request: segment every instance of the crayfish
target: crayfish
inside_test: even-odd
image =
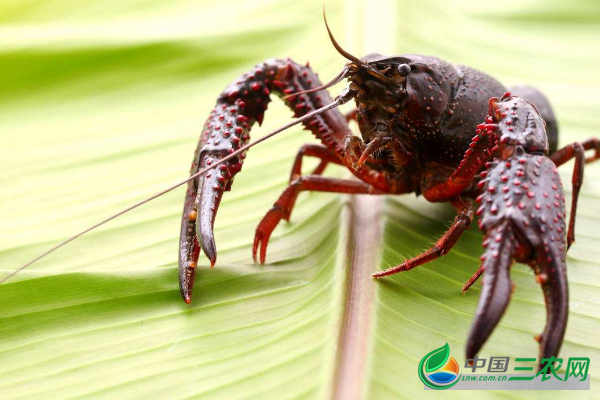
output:
[[[203,129],[194,157],[191,174],[195,174],[238,150],[248,142],[251,128],[257,122],[261,124],[272,93],[281,96],[297,117],[311,115],[302,122],[323,144],[306,144],[300,148],[293,164],[289,185],[256,227],[252,251],[255,262],[264,263],[270,235],[282,219],[288,221],[300,191],[312,191],[376,195],[415,193],[432,202],[448,202],[456,209],[457,215],[451,227],[429,250],[394,267],[374,274],[375,279],[408,270],[447,254],[478,214],[480,228],[484,233],[482,265],[462,289],[467,290],[484,271],[483,289],[467,344],[466,355],[469,360],[478,353],[506,310],[513,289],[508,272],[514,260],[531,265],[544,293],[547,310],[546,328],[539,338],[541,359],[557,355],[563,340],[568,316],[568,296],[565,256],[573,240],[577,200],[583,177],[583,164],[600,158],[600,142],[596,139],[570,145],[557,151],[558,131],[553,111],[545,96],[533,87],[521,86],[508,89],[492,77],[469,67],[452,64],[435,57],[413,54],[388,57],[373,53],[360,59],[343,50],[327,27],[333,46],[349,61],[339,75],[323,86],[308,64],[303,66],[291,60],[271,59],[259,65],[228,86],[221,94]],[[216,214],[224,192],[230,190],[233,178],[241,169],[245,154],[241,152],[205,175],[189,181],[182,218],[179,259],[180,292],[186,303],[190,303],[198,258],[202,249],[214,267],[217,257],[213,228]],[[572,208],[567,229],[564,194],[556,167],[574,157],[575,161]],[[325,89],[345,79],[350,82],[348,89],[337,99],[336,106],[352,98],[357,109],[346,117],[336,108],[319,111],[333,100]],[[344,166],[358,179],[327,178],[321,175],[329,163]],[[321,161],[310,175],[301,175],[303,157],[315,157]],[[362,138],[354,136],[348,125],[349,118],[357,121]],[[584,151],[593,148],[596,154],[586,160]],[[475,212],[473,198],[482,205]]]
[[[429,250],[394,267],[372,274],[377,278],[409,270],[448,253],[478,214],[478,224],[484,234],[482,264],[463,288],[463,293],[483,274],[483,288],[466,346],[467,359],[474,358],[504,314],[513,290],[509,274],[513,261],[530,264],[544,293],[547,315],[545,331],[536,338],[540,343],[540,361],[558,354],[564,337],[568,314],[568,289],[566,273],[566,253],[573,241],[578,196],[582,184],[584,164],[600,159],[600,141],[596,138],[574,143],[557,150],[558,130],[554,114],[546,96],[531,86],[519,86],[507,89],[495,79],[480,71],[430,56],[411,54],[388,57],[373,53],[359,59],[343,49],[334,38],[325,20],[328,34],[335,49],[348,60],[340,74],[327,84],[322,84],[308,64],[303,66],[291,60],[273,59],[265,61],[229,85],[221,94],[203,129],[193,160],[189,178],[108,218],[60,243],[3,278],[1,283],[38,260],[95,228],[183,184],[188,184],[184,205],[179,249],[179,279],[181,295],[190,304],[199,255],[202,249],[214,267],[217,257],[213,228],[216,214],[224,192],[230,190],[234,176],[241,170],[246,149],[300,122],[320,140],[321,144],[307,144],[300,148],[293,164],[289,185],[259,223],[255,233],[252,251],[254,260],[264,264],[270,235],[283,218],[288,222],[299,192],[310,191],[379,195],[416,193],[431,202],[450,202],[457,214],[450,228]],[[272,93],[282,97],[298,119],[250,144],[249,133],[255,122],[261,124]],[[556,168],[575,157],[571,210],[567,224],[563,187]],[[340,179],[321,176],[328,164],[344,165],[357,179]],[[301,175],[303,157],[315,157],[321,161],[310,175]],[[351,83],[334,101],[326,90],[345,79]],[[356,109],[345,116],[335,107],[355,100]],[[353,135],[348,123],[353,118],[358,124],[362,138]],[[586,158],[585,150],[594,150],[595,154]],[[481,203],[476,211],[474,202]]]

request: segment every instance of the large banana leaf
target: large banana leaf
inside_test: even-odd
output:
[[[425,392],[415,370],[423,355],[447,342],[454,357],[464,363],[463,348],[481,287],[477,285],[466,295],[459,294],[462,283],[477,269],[482,237],[476,229],[469,230],[452,252],[436,262],[376,283],[368,277],[371,271],[393,265],[429,246],[453,218],[452,209],[409,196],[377,200],[315,193],[301,195],[290,224],[278,226],[269,248],[267,266],[252,265],[250,251],[254,227],[284,187],[296,148],[313,138],[296,128],[252,150],[232,192],[226,194],[215,225],[219,259],[214,271],[201,264],[192,305],[185,305],[178,294],[176,263],[183,190],[175,191],[71,244],[0,286],[0,399],[146,398],[203,399],[427,398],[441,393]],[[219,92],[225,85],[266,57],[288,57],[309,61],[325,80],[339,71],[344,61],[331,48],[320,22],[320,1],[110,1],[19,0],[0,2],[0,265],[3,275],[69,235],[182,178],[186,174],[199,131]],[[423,1],[358,1],[327,3],[332,27],[348,49],[361,55],[367,51],[428,53],[482,69],[509,84],[528,83],[545,90],[559,115],[562,145],[599,133],[600,4],[592,0],[483,3]],[[570,320],[561,355],[591,357],[592,389],[599,384],[600,280],[599,249],[600,165],[588,166],[578,211],[577,242],[569,252]],[[532,337],[543,329],[545,311],[540,290],[527,266],[515,265],[511,274],[517,288],[508,312],[482,352],[482,356],[536,356],[537,346]],[[559,398],[556,392],[445,392],[444,396],[466,398]],[[254,137],[289,120],[290,112],[273,103],[265,125]],[[572,165],[560,169],[568,192]],[[330,175],[346,174],[332,167]],[[576,395],[593,398],[594,391]]]

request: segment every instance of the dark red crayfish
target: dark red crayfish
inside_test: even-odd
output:
[[[449,252],[478,213],[480,229],[486,234],[481,266],[462,289],[467,290],[485,270],[483,289],[467,343],[467,359],[472,359],[482,347],[506,310],[512,291],[509,270],[514,260],[531,265],[543,290],[547,311],[546,330],[536,338],[540,341],[540,360],[557,355],[563,340],[568,316],[568,291],[566,273],[566,252],[574,240],[574,228],[578,197],[582,182],[584,164],[600,159],[600,140],[595,138],[557,150],[558,130],[552,109],[544,95],[532,87],[520,86],[507,89],[495,79],[472,68],[452,64],[435,57],[412,54],[389,57],[371,54],[359,59],[341,48],[327,27],[330,38],[337,51],[349,60],[340,74],[324,86],[308,65],[302,66],[290,60],[269,59],[233,82],[220,96],[204,127],[193,161],[190,177],[101,221],[53,247],[0,280],[0,284],[38,260],[105,223],[188,182],[182,220],[179,257],[179,278],[181,294],[186,303],[190,303],[198,259],[202,248],[214,267],[217,255],[213,232],[215,217],[224,192],[231,189],[232,179],[241,169],[246,149],[297,123],[301,123],[321,140],[321,145],[308,144],[300,147],[293,165],[289,185],[257,226],[252,250],[254,259],[264,263],[270,235],[282,218],[288,220],[300,191],[313,191],[376,195],[415,193],[432,202],[448,202],[456,209],[457,215],[451,227],[429,250],[392,268],[372,274],[376,278],[410,270]],[[261,123],[272,93],[282,97],[298,119],[252,143],[248,143],[250,129],[256,122]],[[567,225],[563,189],[556,167],[575,157],[571,213]],[[337,179],[320,176],[330,162],[347,167],[358,179]],[[333,100],[325,89],[345,79],[350,81],[349,87]],[[301,175],[304,156],[316,157],[320,162],[311,175]],[[336,107],[354,99],[356,110],[344,117]],[[350,117],[357,121],[363,139],[354,136],[348,125]],[[595,155],[585,158],[585,150],[595,150]],[[473,199],[482,205],[474,212]]]
[[[449,202],[458,213],[451,227],[429,250],[395,267],[373,274],[377,278],[408,270],[444,255],[452,248],[477,214],[485,237],[481,267],[465,285],[464,291],[485,271],[482,292],[467,344],[467,358],[473,358],[483,345],[506,310],[512,291],[509,270],[514,260],[531,265],[543,290],[547,309],[547,326],[539,338],[541,359],[557,355],[563,339],[568,315],[568,297],[565,255],[574,238],[574,227],[577,199],[583,176],[583,164],[600,158],[600,142],[596,139],[570,145],[557,151],[558,131],[553,112],[545,96],[534,88],[523,86],[507,89],[495,79],[472,68],[452,64],[435,57],[412,54],[388,57],[372,53],[360,59],[344,51],[327,28],[333,45],[349,61],[340,75],[324,86],[308,65],[302,66],[290,60],[273,59],[260,64],[227,87],[220,96],[203,129],[193,162],[192,174],[209,167],[248,142],[250,129],[256,122],[261,123],[272,93],[281,96],[298,118],[333,102],[325,88],[346,79],[351,81],[343,100],[355,99],[356,111],[345,117],[336,109],[330,109],[303,121],[304,126],[322,141],[321,145],[308,144],[301,147],[293,164],[289,185],[257,226],[252,252],[254,259],[264,264],[269,237],[281,219],[289,220],[297,195],[303,191],[314,191],[373,195],[415,193],[432,202]],[[186,195],[181,231],[179,262],[180,289],[185,302],[190,303],[198,258],[201,248],[214,266],[217,256],[213,232],[214,221],[223,193],[231,188],[233,178],[242,166],[244,154],[240,154],[206,174],[190,181]],[[576,161],[573,182],[573,202],[567,229],[564,194],[556,167],[574,157]],[[320,176],[329,163],[346,166],[358,179],[337,179]],[[300,175],[304,156],[319,158],[320,163],[311,175]],[[348,118],[356,118],[363,139],[353,135],[348,125]],[[586,159],[583,151],[595,149],[595,155]],[[472,198],[482,204],[475,213]]]

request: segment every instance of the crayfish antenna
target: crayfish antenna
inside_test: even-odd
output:
[[[325,5],[323,5],[323,16],[327,31],[331,41],[335,49],[343,56],[349,60],[361,65],[362,63],[359,58],[351,54],[342,48],[336,40],[333,35],[329,27],[327,22],[325,9]]]
[[[344,104],[353,98],[353,94],[346,90],[341,94],[332,102],[303,116],[296,119],[285,125],[254,141],[243,146],[206,167],[199,170],[187,178],[153,195],[130,206],[106,218],[59,243],[16,269],[0,280],[0,284],[5,282],[17,274],[30,266],[68,244],[107,223],[181,186],[205,174],[211,170],[230,160],[239,156],[250,148],[298,124],[308,120],[318,115]],[[184,295],[184,299],[188,304],[191,300],[191,287],[187,296]]]
[[[505,221],[489,233],[490,237],[499,238],[490,243],[484,255],[483,267],[485,271],[483,279],[483,286],[475,316],[467,341],[466,352],[467,359],[473,359],[485,343],[505,312],[510,300],[512,289],[512,283],[509,275],[515,249],[515,236],[510,222]]]
[[[320,86],[305,90],[289,94],[281,97],[284,100],[288,99],[293,98],[300,95],[311,93],[327,89],[337,84],[343,80],[349,72],[348,68],[344,68],[339,74],[327,83]]]

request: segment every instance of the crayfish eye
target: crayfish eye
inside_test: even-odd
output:
[[[411,71],[411,67],[407,64],[399,64],[397,68],[398,73],[401,77],[405,77],[408,76]]]

